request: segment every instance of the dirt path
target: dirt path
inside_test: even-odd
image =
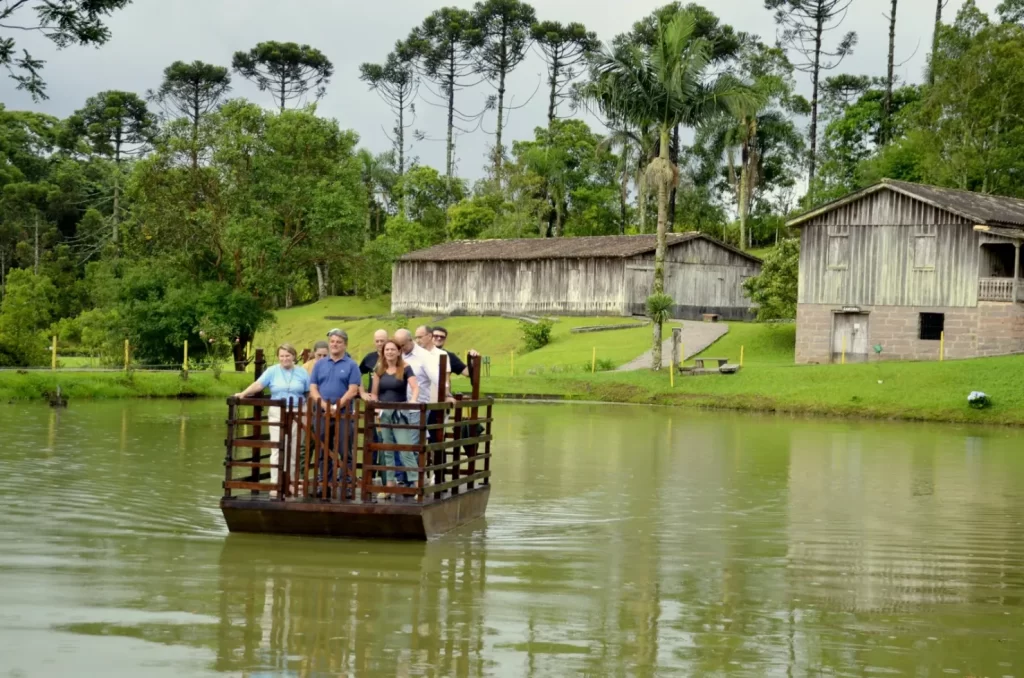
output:
[[[682,343],[685,354],[682,359],[686,359],[701,352],[728,332],[727,324],[720,323],[709,323],[693,321],[672,321],[664,325],[663,332],[666,338],[662,347],[662,360],[663,366],[671,365],[672,337],[672,327],[677,326],[682,326]],[[649,350],[642,355],[630,362],[618,368],[617,371],[630,371],[651,368],[652,352]]]

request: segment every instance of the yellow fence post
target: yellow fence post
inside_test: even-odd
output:
[[[841,354],[841,364],[844,365],[846,364],[846,358],[845,360],[846,352],[846,338],[845,333],[842,337]]]
[[[188,369],[188,342],[187,338],[184,342],[183,361],[183,365],[182,369],[187,375]]]
[[[57,366],[57,335],[53,335],[52,340],[51,370],[55,370]]]
[[[597,372],[596,371],[596,347],[597,346],[593,347],[592,356],[592,374]]]
[[[129,368],[129,352],[130,350],[129,341],[126,337],[124,344],[124,368],[126,372]]]
[[[940,349],[939,358],[940,362],[944,360],[944,331],[940,333]]]
[[[515,377],[514,358],[514,350],[510,352],[510,354],[511,376]]]
[[[740,367],[743,367],[744,363],[744,358],[745,346],[741,345],[740,359],[739,362]]]
[[[674,376],[676,369],[677,371],[678,366],[673,364],[670,368],[669,373],[670,371],[670,385],[673,389],[674,387]]]

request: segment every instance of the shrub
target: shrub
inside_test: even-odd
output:
[[[647,315],[654,323],[664,323],[670,318],[671,310],[674,303],[673,299],[669,295],[663,294],[653,294],[646,299],[646,309]]]
[[[542,348],[550,343],[553,326],[553,322],[549,320],[546,319],[533,323],[525,321],[520,321],[519,325],[524,347],[524,352],[529,352]]]

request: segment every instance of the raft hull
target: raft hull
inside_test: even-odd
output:
[[[483,517],[488,503],[490,487],[486,485],[438,500],[422,503],[395,503],[327,502],[315,500],[271,500],[267,498],[234,497],[221,499],[221,508],[229,531],[243,533],[281,534],[328,537],[398,539],[427,541]]]

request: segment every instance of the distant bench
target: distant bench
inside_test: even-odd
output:
[[[740,369],[739,365],[729,363],[727,358],[701,357],[694,359],[694,366],[691,368],[680,368],[680,371],[685,374],[697,375],[702,374],[734,374]]]

